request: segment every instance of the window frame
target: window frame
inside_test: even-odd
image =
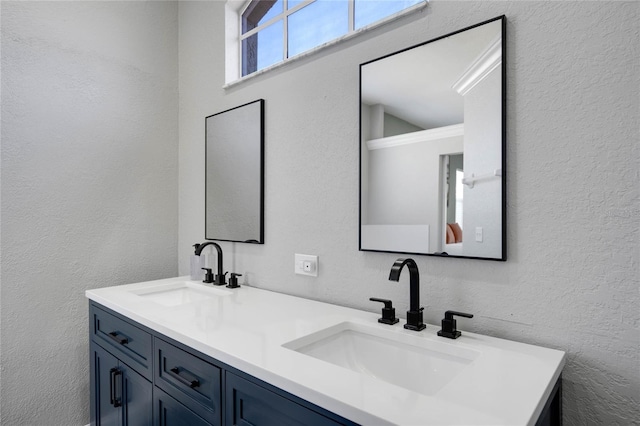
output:
[[[225,7],[225,83],[223,87],[227,88],[289,63],[311,55],[330,46],[337,44],[402,17],[425,8],[431,0],[421,0],[416,4],[355,30],[355,0],[348,0],[348,30],[346,34],[288,58],[288,26],[287,20],[289,16],[317,0],[304,0],[299,4],[288,10],[288,0],[283,0],[283,11],[261,24],[242,34],[242,15],[254,0],[227,0]],[[252,73],[242,76],[242,41],[281,20],[283,21],[283,56],[282,60]]]
[[[281,20],[283,21],[283,56],[282,61],[289,59],[288,48],[288,20],[290,16],[305,7],[317,1],[318,0],[304,0],[292,8],[288,9],[288,0],[283,0],[283,11],[270,19],[243,34],[241,22],[239,24],[239,30],[240,45],[246,39],[256,34],[260,31]],[[355,0],[346,0],[348,3],[348,27],[346,35],[352,33],[354,29],[354,8]],[[254,0],[247,0],[245,6],[240,10],[239,17],[240,21],[242,20],[242,16]],[[242,61],[242,51],[240,51],[241,59]],[[299,55],[295,55],[290,57],[292,58]]]

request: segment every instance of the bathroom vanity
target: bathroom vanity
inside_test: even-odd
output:
[[[203,284],[184,277],[98,289],[89,291],[91,363],[91,424],[233,425],[339,425],[429,424],[560,425],[561,372],[565,361],[565,352],[464,332],[456,341],[436,336],[439,327],[428,325],[421,333],[404,329],[401,322],[391,326],[376,322],[380,315],[244,286],[232,290]]]

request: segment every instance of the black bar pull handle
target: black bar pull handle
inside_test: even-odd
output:
[[[168,371],[175,379],[182,383],[191,388],[195,388],[200,386],[200,382],[198,378],[186,370],[176,366],[172,368]]]
[[[108,333],[109,337],[113,340],[122,345],[124,345],[128,343],[130,341],[125,337],[120,337],[119,338],[117,330],[112,332]]]
[[[110,371],[110,403],[116,408],[122,406],[121,400],[118,396],[117,378],[122,376],[122,372],[117,368],[112,368]]]

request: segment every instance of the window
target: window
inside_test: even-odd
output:
[[[417,4],[425,4],[427,0],[250,0],[239,13],[240,55],[240,70],[243,77],[335,40],[358,32],[372,25],[399,14]]]

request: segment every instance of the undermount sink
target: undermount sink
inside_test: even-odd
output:
[[[218,297],[231,295],[232,291],[211,287],[205,287],[200,284],[182,281],[135,290],[134,289],[131,293],[162,305],[171,307]]]
[[[397,332],[354,322],[344,322],[284,344],[284,347],[329,363],[358,372],[421,394],[430,395],[434,394],[459,374],[480,355],[479,351],[460,347],[447,342],[441,342],[419,336],[408,335],[405,331]]]

